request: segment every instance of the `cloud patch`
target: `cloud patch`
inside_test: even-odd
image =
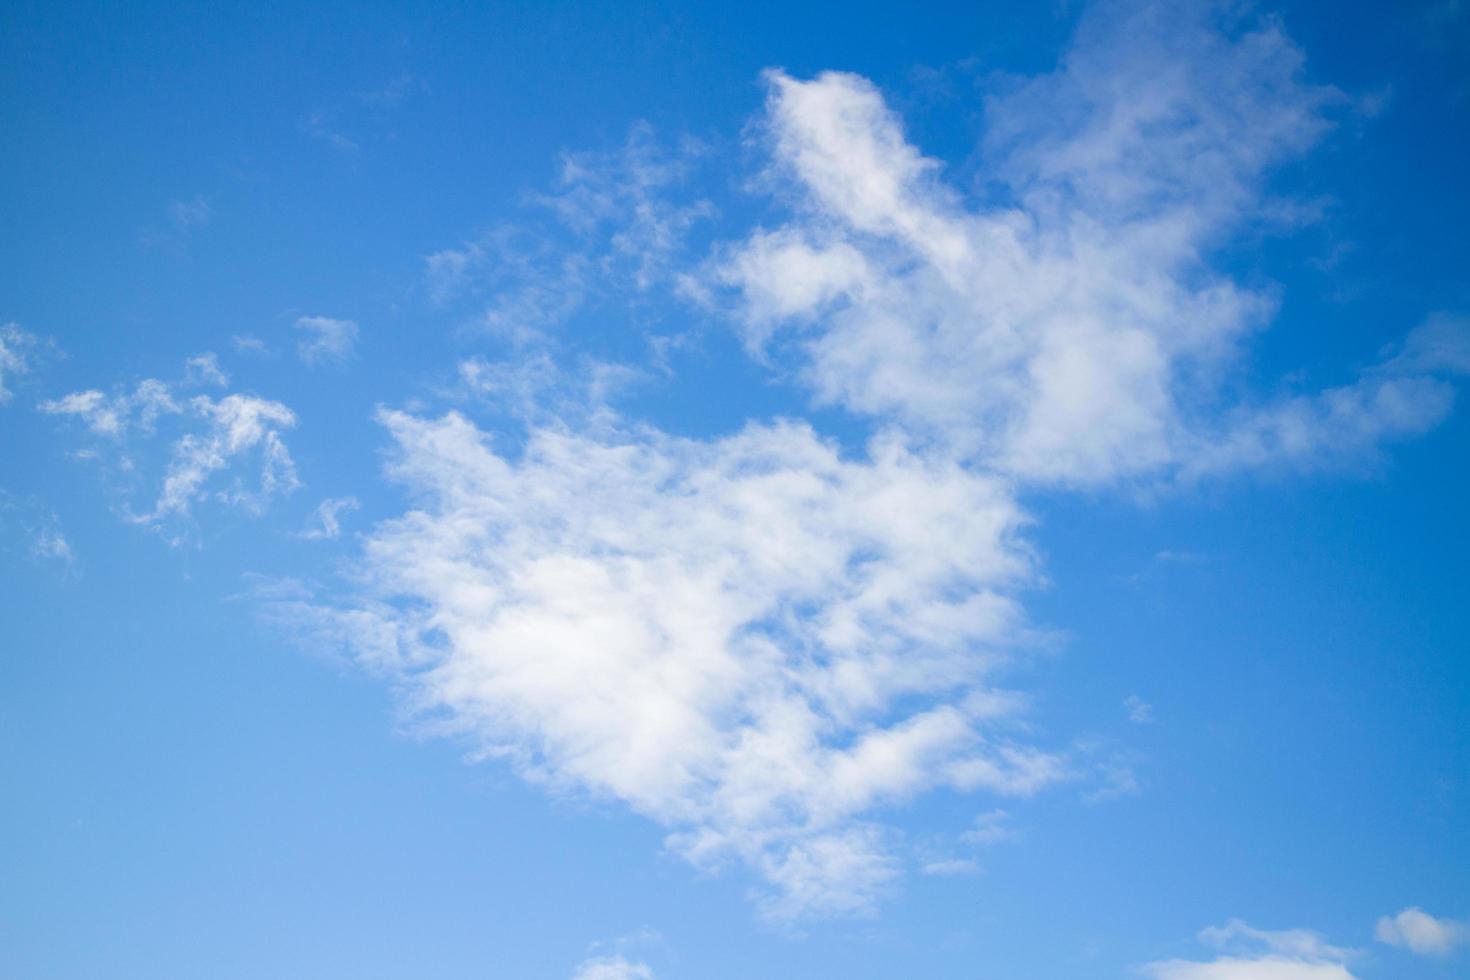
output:
[[[896,421],[971,463],[1031,484],[1094,486],[1127,481],[1170,482],[1275,465],[1314,469],[1360,460],[1384,441],[1424,432],[1448,412],[1454,392],[1443,376],[1465,371],[1468,325],[1445,317],[1409,335],[1401,351],[1340,388],[1265,399],[1228,386],[1251,335],[1269,324],[1276,302],[1270,291],[1244,286],[1208,264],[1212,250],[1241,228],[1271,225],[1292,208],[1266,193],[1272,167],[1303,154],[1327,130],[1340,94],[1302,79],[1302,54],[1273,20],[1243,20],[1208,4],[1111,5],[1090,11],[1057,71],[987,99],[983,175],[998,191],[968,195],[946,182],[943,167],[908,141],[901,122],[872,83],[856,75],[828,71],[808,80],[770,71],[762,131],[773,179],[792,203],[787,218],[727,245],[708,270],[711,297],[725,296],[750,348],[769,358],[788,356],[817,400],[875,420]]]
[[[1416,907],[1409,907],[1392,916],[1379,918],[1375,930],[1375,937],[1379,942],[1408,949],[1416,954],[1446,956],[1457,947],[1470,941],[1470,926],[1461,921],[1437,918]]]
[[[7,383],[17,376],[27,374],[31,368],[33,353],[37,345],[37,340],[33,335],[21,329],[18,324],[11,322],[0,324],[0,405],[8,402],[12,396],[12,392]]]
[[[775,917],[861,912],[896,871],[883,828],[867,818],[874,809],[938,786],[1024,797],[1070,776],[1065,756],[1021,740],[1008,722],[1021,703],[991,679],[1028,635],[1014,594],[1035,581],[1022,513],[1003,482],[913,450],[894,436],[877,438],[862,458],[849,459],[801,423],[754,424],[713,443],[679,439],[637,425],[596,438],[556,429],[535,429],[518,459],[496,454],[487,435],[456,413],[435,419],[388,411],[381,416],[394,444],[389,472],[418,501],[414,510],[369,532],[363,548],[367,598],[350,607],[301,607],[317,636],[335,630],[364,665],[392,676],[433,729],[465,738],[483,755],[505,758],[534,782],[618,799],[670,829],[669,847],[702,867],[743,862],[767,882],[762,908]]]
[[[359,325],[355,321],[318,316],[302,316],[295,321],[295,328],[304,335],[297,345],[298,358],[307,365],[316,365],[328,362],[344,362],[352,356],[359,333]]]
[[[274,497],[291,493],[300,485],[282,433],[296,425],[295,413],[279,402],[243,394],[189,395],[183,390],[203,383],[220,385],[228,382],[211,353],[188,359],[184,379],[175,384],[151,378],[138,382],[130,392],[105,393],[94,388],[40,403],[41,412],[77,420],[95,439],[94,445],[78,454],[110,461],[114,475],[130,489],[141,481],[162,427],[176,433],[168,447],[153,504],[141,511],[126,503],[122,511],[129,521],[162,529],[190,517],[193,505],[208,498],[258,514]],[[255,477],[246,480],[240,464],[253,459]],[[231,473],[230,481],[217,479]]]
[[[1317,933],[1301,929],[1274,931],[1256,929],[1239,920],[1233,920],[1224,926],[1207,928],[1199,934],[1200,941],[1221,951],[1222,955],[1203,961],[1176,959],[1144,964],[1138,972],[1152,980],[1354,980],[1346,964],[1357,955],[1355,951],[1327,944]]]

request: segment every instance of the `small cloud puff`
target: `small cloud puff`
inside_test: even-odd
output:
[[[1470,941],[1470,925],[1460,921],[1436,918],[1417,907],[1409,907],[1395,915],[1380,918],[1375,928],[1375,937],[1379,942],[1405,948],[1419,955],[1447,955],[1457,946]]]

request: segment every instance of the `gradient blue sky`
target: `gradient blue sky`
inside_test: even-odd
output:
[[[1307,980],[1450,978],[1470,971],[1470,415],[1453,404],[1470,369],[1470,8],[1461,3],[1095,4],[568,4],[280,6],[5,3],[0,20],[0,845],[0,976],[22,978],[857,978]]]

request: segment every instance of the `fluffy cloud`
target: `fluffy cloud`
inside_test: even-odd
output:
[[[498,455],[478,428],[456,414],[433,420],[390,411],[382,417],[396,445],[390,471],[419,500],[416,509],[373,530],[363,555],[371,600],[352,609],[314,610],[334,622],[364,664],[391,674],[438,729],[468,738],[483,754],[508,758],[530,779],[614,797],[671,828],[670,847],[699,864],[744,861],[772,886],[765,905],[774,916],[861,910],[895,870],[881,829],[864,818],[873,808],[939,785],[1025,796],[1068,775],[1064,758],[1007,737],[1003,720],[1018,705],[988,679],[1025,631],[1013,594],[1033,580],[1032,558],[1019,536],[1025,520],[1003,482],[913,450],[895,435],[876,438],[864,459],[847,459],[802,423],[754,424],[726,439],[701,443],[635,427],[597,437],[538,428],[516,460]]]
[[[317,316],[302,316],[295,321],[295,327],[306,335],[298,344],[297,349],[299,358],[309,366],[328,361],[343,361],[351,356],[359,333],[358,325],[353,321]]]
[[[897,870],[893,831],[875,813],[938,787],[1022,796],[1077,774],[1075,758],[1020,739],[1011,716],[1024,699],[995,689],[997,668],[1029,638],[1017,597],[1038,581],[1017,496],[1036,486],[1185,481],[1252,466],[1328,466],[1365,457],[1383,440],[1425,430],[1448,411],[1453,392],[1444,376],[1466,370],[1469,330],[1451,317],[1432,318],[1350,383],[1326,391],[1262,398],[1230,389],[1247,338],[1270,320],[1274,300],[1211,267],[1210,251],[1241,227],[1290,215],[1263,190],[1271,167],[1305,151],[1324,130],[1337,93],[1302,81],[1300,54],[1274,22],[1235,23],[1209,5],[1106,6],[1089,15],[1058,70],[989,100],[985,163],[996,192],[967,198],[912,144],[872,83],[840,72],[801,80],[773,71],[760,132],[789,207],[782,223],[737,235],[699,270],[679,269],[682,238],[704,209],[670,203],[678,166],[655,166],[635,141],[622,157],[568,159],[560,192],[544,201],[571,237],[502,231],[428,257],[430,293],[446,305],[468,295],[486,303],[481,320],[519,352],[511,364],[476,357],[461,364],[462,387],[507,404],[525,426],[524,444],[499,445],[466,417],[385,412],[393,475],[415,500],[412,509],[368,532],[354,590],[326,601],[283,589],[268,601],[315,640],[334,638],[393,682],[431,730],[456,736],[541,784],[619,800],[667,828],[669,848],[702,866],[737,860],[763,879],[762,906],[774,916],[862,912]],[[865,450],[846,455],[802,422],[753,420],[732,436],[681,440],[572,397],[546,330],[595,296],[616,294],[623,316],[656,286],[732,311],[751,350],[780,366],[790,350],[814,395],[872,423]],[[1213,961],[1150,964],[1154,977],[1349,978],[1343,954],[1303,933],[1263,933],[1235,924],[1207,935],[1229,948]],[[1095,800],[1135,788],[1127,767],[1111,765]],[[972,869],[946,851],[929,863],[936,872]]]
[[[21,329],[14,322],[0,324],[0,405],[11,399],[11,392],[7,386],[7,376],[26,374],[30,368],[29,355],[36,345],[35,337]]]
[[[774,173],[797,202],[788,220],[730,245],[714,266],[710,281],[730,289],[749,346],[767,352],[795,345],[803,376],[817,398],[934,438],[976,465],[1038,483],[1097,484],[1124,479],[1192,478],[1272,462],[1317,467],[1360,456],[1382,440],[1422,432],[1448,412],[1453,390],[1436,375],[1466,370],[1466,324],[1442,321],[1410,336],[1402,352],[1345,387],[1265,402],[1223,388],[1247,338],[1270,321],[1271,294],[1244,287],[1208,265],[1210,250],[1235,228],[1277,217],[1284,209],[1262,192],[1270,167],[1303,151],[1323,132],[1336,92],[1301,81],[1301,54],[1273,21],[1236,25],[1209,5],[1104,5],[1087,16],[1059,70],[988,101],[984,175],[1005,191],[976,201],[944,183],[941,164],[920,154],[871,82],[833,71],[805,81],[772,71],[764,130]]]
[[[1423,955],[1446,955],[1457,946],[1470,941],[1470,926],[1460,921],[1437,918],[1416,907],[1409,907],[1394,916],[1381,917],[1376,925],[1375,937],[1378,941],[1391,945],[1405,947],[1415,953]]]
[[[1201,941],[1222,951],[1223,955],[1207,961],[1171,960],[1147,964],[1139,969],[1142,974],[1155,980],[1354,980],[1346,964],[1355,955],[1353,951],[1326,944],[1318,934],[1307,930],[1268,931],[1255,929],[1237,919],[1224,926],[1205,929],[1200,934]]]
[[[91,388],[41,403],[42,413],[75,418],[103,442],[78,454],[96,458],[105,454],[114,459],[118,472],[133,480],[139,472],[138,451],[151,442],[164,422],[180,432],[171,444],[155,501],[147,511],[126,510],[129,520],[159,527],[174,518],[186,517],[193,503],[210,495],[206,486],[217,473],[237,468],[238,461],[254,457],[258,475],[248,483],[237,474],[231,484],[213,489],[213,498],[258,513],[273,496],[290,493],[299,486],[292,457],[280,433],[296,424],[295,414],[281,403],[243,394],[226,394],[217,399],[205,395],[185,396],[179,389],[202,383],[221,384],[228,382],[211,353],[188,359],[184,381],[177,385],[150,378],[139,382],[131,392],[109,394]]]

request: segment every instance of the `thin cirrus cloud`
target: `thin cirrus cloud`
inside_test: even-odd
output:
[[[318,316],[302,316],[295,321],[295,328],[304,334],[297,346],[298,357],[308,365],[345,361],[352,356],[359,333],[359,326],[355,321]]]
[[[1409,907],[1392,916],[1381,917],[1376,925],[1375,937],[1379,942],[1405,948],[1417,954],[1443,956],[1452,952],[1456,947],[1470,942],[1470,924],[1456,920],[1437,918],[1416,907]]]
[[[781,367],[787,356],[813,397],[873,423],[865,447],[846,454],[806,422],[753,419],[723,438],[678,438],[610,410],[559,412],[569,381],[542,346],[504,367],[469,360],[465,378],[553,408],[524,407],[525,446],[508,453],[463,414],[379,413],[391,441],[388,473],[416,503],[364,536],[359,586],[337,597],[274,596],[274,616],[345,644],[362,664],[390,679],[435,731],[455,736],[549,789],[615,799],[666,828],[669,848],[702,868],[739,863],[761,880],[760,908],[775,919],[864,913],[904,867],[902,834],[876,815],[940,787],[1020,798],[1067,781],[1105,779],[1089,800],[1133,789],[1127,768],[1094,764],[1016,723],[1027,698],[1000,687],[1001,671],[1037,640],[1021,599],[1043,579],[1027,540],[1023,494],[1032,488],[1186,482],[1265,465],[1322,468],[1371,457],[1382,441],[1427,430],[1450,409],[1450,375],[1466,370],[1465,321],[1436,316],[1340,388],[1266,400],[1220,386],[1250,336],[1271,320],[1273,298],[1233,281],[1203,258],[1234,230],[1290,211],[1263,191],[1271,167],[1310,150],[1341,96],[1301,79],[1302,54],[1272,21],[1223,23],[1206,8],[1106,4],[1088,15],[1057,70],[988,100],[987,166],[1008,189],[1006,204],[973,204],[912,143],[872,82],[839,72],[804,80],[772,71],[759,127],[786,216],[774,226],[732,231],[708,260],[676,265],[691,212],[667,203],[667,171],[650,180],[627,168],[574,186],[595,189],[569,209],[634,228],[609,249],[548,254],[533,285],[595,282],[631,294],[661,287],[731,316],[751,352]],[[1229,949],[1213,961],[1151,963],[1155,978],[1350,978],[1342,950],[1236,924],[1214,937]],[[504,293],[492,282],[485,319],[533,339],[566,311],[556,288]],[[489,253],[482,241],[429,258],[430,290],[442,300],[472,292]]]
[[[299,485],[293,461],[281,433],[295,425],[295,413],[279,402],[236,393],[215,397],[187,392],[201,385],[222,386],[229,383],[213,354],[202,354],[187,360],[183,381],[172,383],[148,377],[129,391],[106,393],[96,389],[83,390],[40,403],[41,412],[79,421],[94,439],[78,456],[110,462],[113,475],[131,489],[142,479],[147,456],[165,426],[174,432],[151,505],[141,511],[126,502],[123,513],[133,522],[162,529],[189,517],[194,504],[208,497],[259,514],[274,496],[292,493]],[[240,463],[254,459],[254,478],[245,479]],[[234,478],[223,482],[216,478],[228,474]]]
[[[305,540],[329,540],[339,538],[341,531],[341,515],[357,509],[360,505],[356,497],[325,498],[313,512],[310,525],[295,536]]]
[[[0,405],[12,399],[12,392],[8,384],[13,378],[30,372],[32,355],[37,345],[37,340],[33,335],[21,329],[18,324],[12,322],[0,324]]]

